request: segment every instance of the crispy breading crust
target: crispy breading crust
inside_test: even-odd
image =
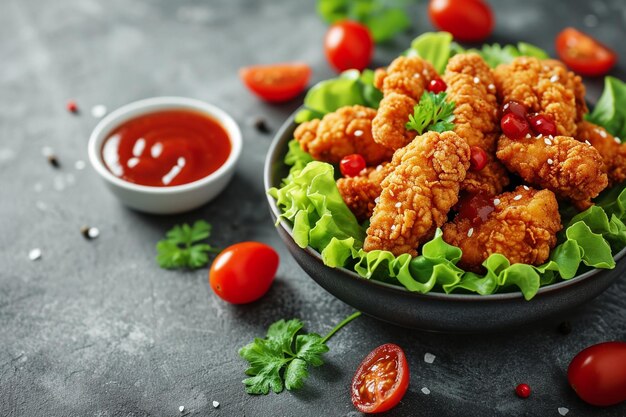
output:
[[[622,144],[612,135],[603,128],[588,121],[582,121],[578,126],[576,137],[579,141],[588,141],[596,149],[602,157],[604,170],[607,173],[610,185],[623,182],[626,178],[626,144]]]
[[[603,169],[603,160],[596,149],[587,144],[566,136],[558,136],[551,139],[547,137],[535,137],[512,140],[503,135],[499,138],[497,156],[509,170],[518,174],[528,183],[549,189],[558,195],[570,199],[580,209],[588,208],[592,203],[590,199],[596,197],[608,184],[607,176]]]
[[[359,176],[351,177],[344,177],[337,180],[337,186],[346,204],[357,218],[361,222],[370,218],[376,203],[376,199],[380,196],[382,189],[381,183],[393,168],[393,165],[386,163],[376,167],[369,168]]]
[[[386,69],[378,69],[375,74],[374,85],[383,92],[384,98],[380,102],[378,112],[372,123],[372,131],[374,140],[378,143],[394,150],[404,146],[411,142],[416,135],[414,131],[407,131],[406,127],[409,117],[431,80],[438,77],[437,73],[430,63],[416,56],[410,57],[397,57]]]
[[[516,101],[524,104],[532,112],[540,112],[551,117],[556,125],[558,135],[573,136],[576,131],[576,123],[580,121],[586,110],[584,102],[584,89],[580,77],[569,71],[557,61],[551,60],[541,60],[530,57],[515,58],[510,64],[501,64],[493,71],[499,97],[501,102]]]
[[[393,153],[392,150],[375,142],[372,137],[372,120],[376,115],[376,110],[362,106],[356,105],[343,107],[332,113],[326,114],[321,120],[316,119],[300,124],[294,132],[295,139],[299,141],[302,149],[310,154],[314,159],[332,163],[339,163],[344,156],[356,153],[362,155],[369,166],[390,160]]]
[[[487,154],[488,161],[486,166],[481,171],[474,171],[470,169],[467,173],[465,180],[461,184],[461,190],[471,193],[481,192],[490,195],[495,195],[501,193],[504,188],[509,185],[510,181],[508,172],[504,166],[495,157],[490,154]]]
[[[472,226],[469,219],[457,219],[444,225],[443,230],[443,238],[447,243],[461,248],[463,253],[458,265],[463,269],[480,272],[482,263],[493,253],[503,254],[511,263],[521,263],[540,265],[548,259],[550,251],[557,243],[556,233],[562,228],[556,197],[550,190],[540,191],[520,186],[512,192],[507,192],[497,196],[499,203],[483,224]]]
[[[391,163],[393,170],[382,182],[382,191],[371,218],[364,246],[365,251],[380,249],[389,251],[396,255],[407,253],[416,256],[419,243],[432,237],[436,228],[445,223],[448,211],[457,201],[461,181],[465,178],[466,172],[469,167],[469,147],[466,142],[453,132],[438,133],[428,132],[414,139],[411,143],[395,152]]]

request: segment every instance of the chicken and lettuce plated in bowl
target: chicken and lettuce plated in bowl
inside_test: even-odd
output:
[[[588,108],[582,78],[538,48],[522,42],[515,46],[486,45],[479,49],[466,50],[453,42],[449,33],[422,34],[409,49],[383,69],[343,72],[338,78],[320,82],[306,94],[303,107],[285,123],[275,140],[266,160],[265,181],[272,212],[280,224],[278,229],[294,257],[313,278],[334,295],[366,313],[405,326],[444,331],[482,331],[526,323],[565,310],[590,299],[605,289],[625,269],[619,261],[626,246],[626,144],[621,143],[626,117],[626,84],[607,76],[605,90],[591,113]]]

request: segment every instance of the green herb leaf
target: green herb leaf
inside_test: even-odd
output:
[[[606,128],[610,133],[619,138],[626,139],[626,83],[614,77],[608,76],[605,79],[604,90],[597,104],[591,113],[586,117],[591,121]]]
[[[409,115],[409,120],[406,124],[406,130],[416,130],[420,136],[427,131],[431,131],[442,132],[454,129],[453,122],[455,118],[454,114],[455,102],[445,102],[446,92],[436,94],[429,92],[425,92],[422,96],[418,104],[414,108],[414,114]]]
[[[197,243],[209,237],[211,232],[211,225],[203,220],[198,220],[191,227],[188,224],[178,225],[166,233],[166,238],[158,242],[156,246],[157,251],[157,255],[156,259],[160,267],[168,269],[181,268],[189,268],[193,269],[202,267],[208,263],[208,253],[213,252],[219,252],[219,250],[205,243]]]

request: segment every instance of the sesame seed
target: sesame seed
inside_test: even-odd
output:
[[[562,416],[564,416],[568,414],[569,410],[568,408],[564,407],[559,407],[558,409],[558,413]]]
[[[550,158],[548,158],[547,161],[548,164],[551,165],[552,165],[554,161]]]
[[[436,356],[434,354],[426,352],[424,356],[424,361],[427,363],[432,364],[435,360]]]
[[[395,231],[397,227],[395,224],[391,226],[391,230],[394,231]]]
[[[212,404],[214,408],[218,408],[220,405],[221,404],[217,401],[213,401]]]
[[[510,106],[510,102],[509,104],[508,102],[504,105],[503,110],[507,110]]]
[[[397,202],[395,205],[396,208],[400,208],[402,206],[401,202]]]
[[[380,197],[376,197],[374,201],[377,205],[378,204],[380,200]]]
[[[415,73],[413,76],[415,78],[420,78],[420,74]]]
[[[542,134],[538,134],[536,137],[536,139],[540,139],[544,137],[543,136]]]
[[[471,237],[473,235],[474,229],[472,228],[470,228],[467,233],[467,237]]]
[[[585,140],[585,143],[590,146],[591,146],[591,143],[587,140]]]
[[[621,144],[621,141],[619,137],[614,137],[614,141],[619,144]]]
[[[425,69],[423,69],[422,73],[424,76],[428,76],[428,71],[425,67]]]
[[[605,138],[607,137],[607,133],[604,130],[600,129],[595,130],[600,134],[601,137]]]
[[[480,83],[480,78],[476,77],[474,77],[473,80],[474,83],[476,84]]]
[[[378,171],[382,170],[383,166],[382,165],[378,165],[376,168],[376,171]]]
[[[421,390],[422,393],[426,395],[428,395],[432,392],[426,387],[423,387]]]
[[[549,135],[548,138],[552,140],[553,139],[554,139],[553,135]]]
[[[546,138],[545,137],[544,142],[545,144],[549,146],[552,145],[552,141],[550,139]]]
[[[522,199],[522,196],[523,195],[520,194],[516,195],[513,199],[513,200],[518,201]]]
[[[494,206],[498,206],[500,204],[501,200],[497,198],[496,197],[493,201]]]
[[[30,251],[29,252],[28,256],[31,261],[35,261],[41,258],[42,254],[42,253],[41,249],[37,248],[35,248]]]
[[[389,193],[392,197],[395,197],[395,192],[394,194],[393,189],[392,191],[390,188]]]
[[[558,81],[559,80],[559,76],[557,75],[553,75],[550,79],[551,83],[552,81],[553,83]]]
[[[361,130],[357,130],[354,132],[354,136],[359,137],[361,137],[362,136],[364,132]]]
[[[493,90],[495,89],[495,85],[493,84],[489,84],[488,87],[488,89]]]
[[[526,139],[530,139],[531,137],[532,136],[528,133],[527,135],[526,133]]]
[[[524,185],[523,188],[527,191],[531,190],[530,189],[528,186]]]

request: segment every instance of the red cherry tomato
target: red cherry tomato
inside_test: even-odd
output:
[[[549,116],[539,113],[535,113],[528,116],[527,119],[533,132],[537,134],[548,135],[557,135],[557,130],[556,125]]]
[[[592,405],[603,406],[614,405],[626,400],[626,342],[607,342],[591,346],[578,353],[571,362],[568,368],[568,381],[580,398]]]
[[[279,256],[272,247],[258,242],[242,242],[231,246],[223,250],[214,260],[209,271],[209,281],[212,289],[221,299],[234,304],[241,304],[253,302],[263,296],[269,289],[274,279],[279,263]]]
[[[308,65],[300,63],[285,63],[287,64],[249,66],[239,70],[240,77],[248,88],[259,97],[264,100],[270,102],[281,102],[289,100],[299,95],[306,87],[312,71]]]
[[[476,146],[472,146],[470,149],[470,169],[474,171],[479,171],[483,169],[486,165],[488,161],[487,155],[485,151],[480,147]]]
[[[364,158],[359,154],[352,154],[344,157],[340,162],[340,170],[342,174],[346,177],[353,177],[359,175],[366,167],[366,162]]]
[[[431,21],[438,29],[449,32],[458,40],[462,41],[473,42],[484,41],[491,33],[494,26],[494,19],[492,11],[489,5],[482,0],[430,0],[429,5],[429,13]]]
[[[372,37],[367,27],[357,22],[345,20],[332,25],[327,32],[324,39],[325,53],[328,61],[334,69],[339,72],[351,69],[356,69],[361,71],[369,65],[373,54],[374,44]]]
[[[524,383],[518,384],[515,390],[518,397],[523,398],[528,398],[531,394],[531,389],[529,385]]]
[[[447,86],[445,82],[440,78],[436,78],[432,80],[431,80],[428,86],[428,91],[437,94],[446,90]]]
[[[527,120],[513,113],[506,113],[502,118],[500,122],[501,127],[503,132],[508,138],[513,139],[520,139],[524,137],[530,133],[530,128]]]
[[[616,53],[609,48],[588,35],[575,29],[570,27],[565,29],[556,36],[556,50],[561,60],[570,68],[574,71],[583,75],[592,76],[598,76],[606,74],[615,64],[617,60]]]
[[[394,344],[388,343],[376,348],[362,361],[353,378],[351,386],[351,396],[353,404],[362,413],[380,413],[389,410],[398,404],[404,395],[409,385],[409,368],[404,352],[400,347]]]

